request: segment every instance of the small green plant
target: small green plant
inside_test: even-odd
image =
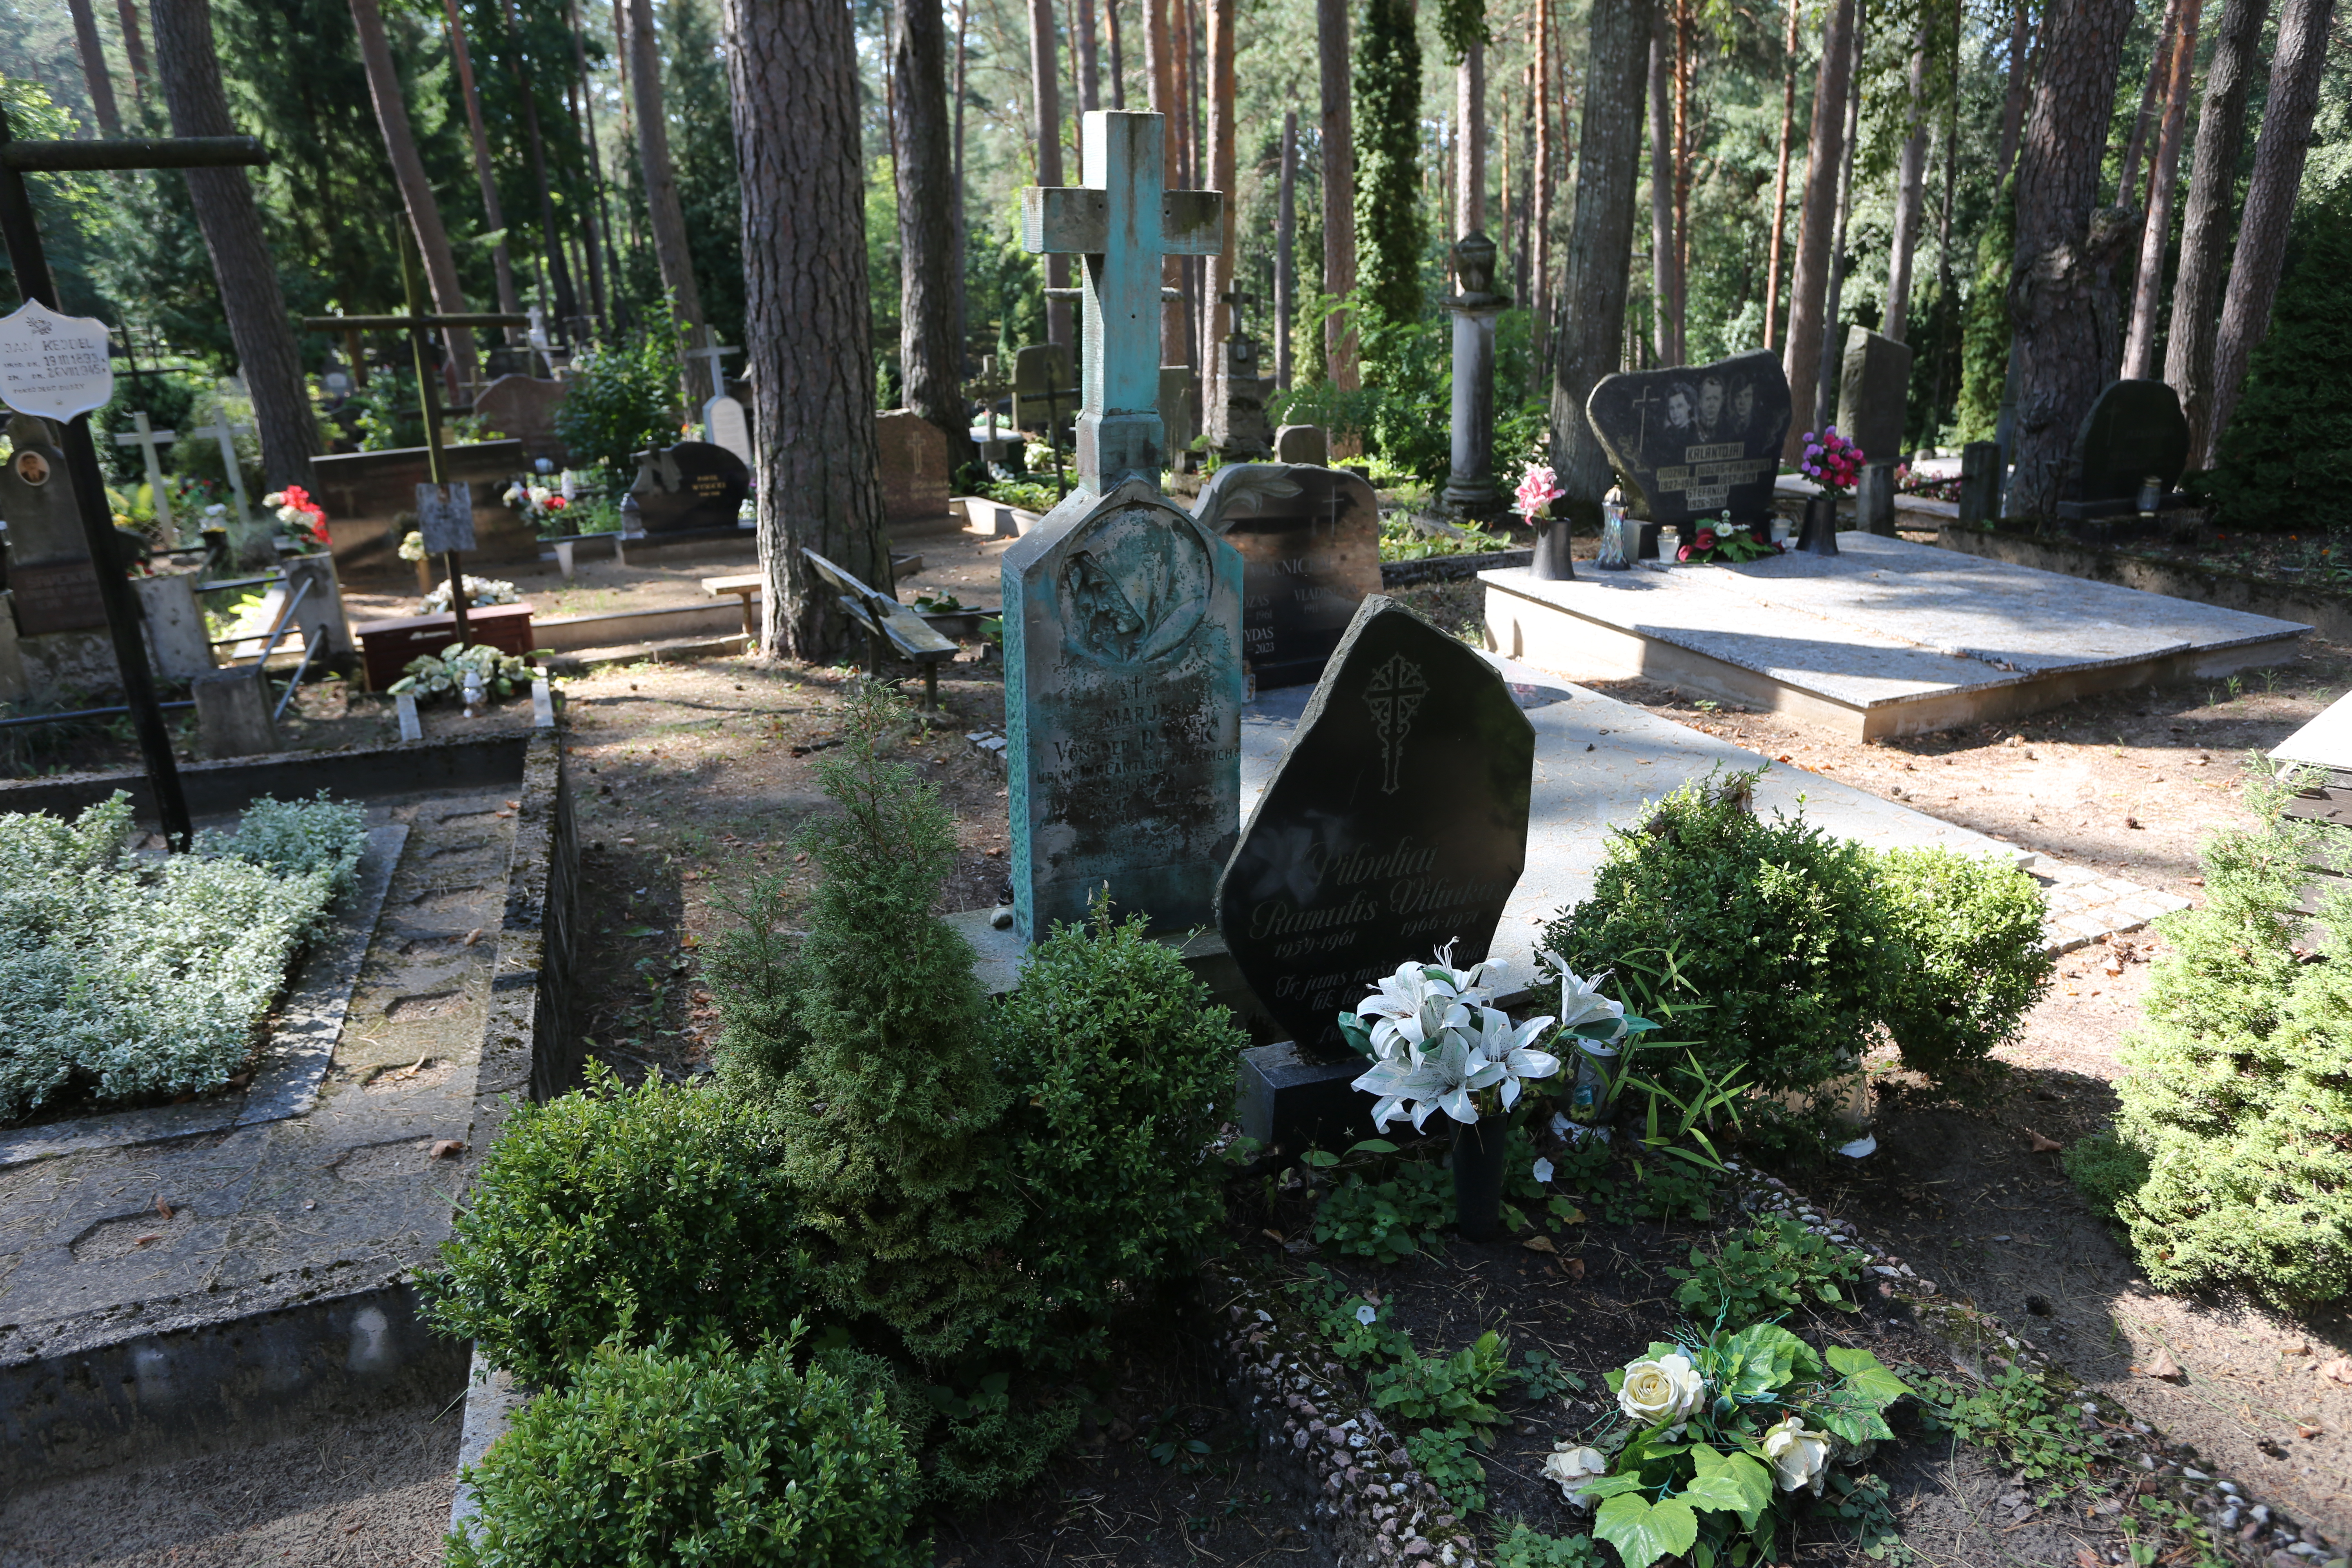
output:
[[[1937,1377],[1923,1378],[1919,1393],[1933,1405],[1939,1419],[1969,1444],[1995,1451],[2025,1479],[2048,1483],[2045,1500],[2088,1478],[2092,1464],[2106,1457],[2106,1434],[2083,1432],[2046,1382],[2015,1364],[1996,1374],[1973,1394]]]
[[[518,1109],[488,1156],[442,1251],[443,1270],[422,1280],[432,1318],[453,1337],[473,1340],[488,1361],[541,1387],[563,1387],[601,1343],[646,1344],[663,1335],[722,1331],[747,1344],[789,1318],[800,1303],[793,1209],[775,1165],[781,1152],[764,1121],[737,1097],[651,1079],[633,1091],[598,1063],[582,1091]]]
[[[2062,1155],[2063,1168],[2092,1207],[2109,1217],[2116,1217],[2124,1201],[2137,1194],[2147,1180],[2151,1164],[2144,1152],[2125,1142],[2113,1129],[2106,1129],[2069,1144]]]
[[[1871,1560],[1907,1563],[1917,1561],[1916,1554],[1901,1542],[1888,1484],[1874,1474],[1853,1476],[1832,1472],[1827,1485],[1831,1499],[1828,1511],[1837,1520],[1853,1544]]]
[[[456,1568],[647,1568],[687,1563],[782,1568],[914,1568],[931,1560],[929,1541],[909,1539],[919,1485],[916,1468],[880,1392],[864,1393],[822,1361],[796,1370],[789,1340],[744,1354],[720,1343],[673,1353],[665,1343],[632,1351],[607,1344],[584,1364],[575,1384],[535,1399],[466,1478],[478,1490],[479,1513],[469,1528],[450,1534],[447,1562]]]
[[[553,416],[556,438],[583,465],[604,464],[625,489],[635,470],[635,454],[649,446],[668,444],[675,437],[683,339],[681,324],[666,313],[644,330],[617,342],[599,345],[575,355],[566,378],[566,392]]]
[[[1191,1434],[1189,1424],[1181,1417],[1181,1407],[1172,1405],[1165,1408],[1152,1422],[1149,1430],[1137,1439],[1155,1464],[1179,1469],[1179,1473],[1189,1475],[1201,1469],[1211,1452],[1211,1444]]]
[[[1490,1402],[1500,1391],[1508,1373],[1508,1350],[1496,1332],[1489,1330],[1471,1345],[1444,1358],[1415,1355],[1371,1373],[1366,1380],[1373,1408],[1419,1425],[1466,1427],[1481,1447],[1492,1446],[1489,1427],[1509,1425],[1509,1418]]]
[[[1556,1357],[1538,1350],[1526,1354],[1517,1374],[1522,1395],[1528,1400],[1540,1401],[1573,1391],[1581,1391],[1586,1385],[1584,1378],[1566,1368]]]
[[[1414,1465],[1459,1515],[1465,1516],[1485,1510],[1484,1466],[1471,1451],[1472,1429],[1465,1424],[1447,1427],[1427,1426],[1408,1434],[1405,1447]]]
[[[1555,1537],[1532,1530],[1524,1520],[1514,1521],[1512,1533],[1496,1546],[1496,1568],[1606,1568],[1607,1560],[1589,1534],[1581,1533],[1566,1537]]]
[[[1712,1257],[1694,1247],[1688,1268],[1669,1268],[1669,1276],[1683,1281],[1674,1299],[1698,1320],[1736,1329],[1777,1318],[1801,1306],[1807,1297],[1841,1310],[1854,1311],[1858,1305],[1843,1289],[1861,1277],[1861,1256],[1833,1245],[1793,1220],[1779,1219],[1727,1240]]]
[[[1360,1256],[1382,1262],[1397,1262],[1436,1242],[1440,1229],[1454,1219],[1453,1185],[1450,1175],[1431,1162],[1405,1159],[1396,1162],[1392,1174],[1376,1183],[1353,1171],[1318,1205],[1312,1234],[1315,1240],[1345,1255]]]

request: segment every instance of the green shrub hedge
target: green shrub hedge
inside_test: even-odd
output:
[[[915,1568],[931,1560],[929,1542],[909,1539],[919,1478],[880,1390],[862,1391],[820,1359],[796,1370],[789,1343],[771,1343],[748,1355],[712,1342],[688,1352],[604,1346],[582,1366],[573,1385],[534,1400],[467,1478],[478,1489],[479,1510],[471,1529],[451,1533],[447,1563],[455,1568],[661,1568],[688,1563],[740,1568]]]
[[[1893,988],[1884,1018],[1906,1066],[1937,1081],[1962,1076],[2019,1034],[2026,1015],[2047,989],[2056,959],[2043,945],[2044,902],[2031,876],[1990,859],[1937,849],[1899,848],[1879,854],[1874,885],[1895,936],[1908,949],[1908,960]]]
[[[447,1333],[474,1340],[488,1360],[540,1386],[562,1387],[606,1340],[642,1345],[667,1333],[720,1331],[747,1344],[790,1320],[803,1300],[794,1211],[779,1169],[780,1145],[764,1118],[732,1096],[651,1079],[629,1091],[606,1068],[595,1068],[582,1091],[518,1110],[489,1152],[441,1255],[445,1268],[420,1282],[432,1317]]]

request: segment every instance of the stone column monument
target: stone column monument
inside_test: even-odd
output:
[[[1490,517],[1505,510],[1505,498],[1493,472],[1495,332],[1496,318],[1510,301],[1492,289],[1497,247],[1485,235],[1474,231],[1459,239],[1452,250],[1458,291],[1441,301],[1454,315],[1452,355],[1453,389],[1451,470],[1441,498],[1449,509],[1466,517]]]

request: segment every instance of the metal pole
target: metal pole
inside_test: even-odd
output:
[[[140,626],[138,604],[116,557],[115,532],[86,413],[66,422],[61,440],[122,685],[166,843],[173,851],[187,849],[193,831],[186,800],[156,695]],[[0,161],[0,238],[5,240],[20,292],[53,310],[62,310],[19,168]],[[0,148],[13,138],[5,112],[0,111]]]
[[[446,482],[439,429],[439,405],[429,362],[426,330],[413,321],[409,328],[426,444],[430,481],[446,500]],[[444,565],[448,576],[457,638],[460,645],[470,644],[467,607],[459,552],[454,550],[444,552]],[[422,297],[409,235],[402,230],[401,261],[405,303],[411,318],[422,318],[427,313]]]

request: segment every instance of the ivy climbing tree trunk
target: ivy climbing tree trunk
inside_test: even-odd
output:
[[[1413,0],[1367,0],[1354,78],[1362,100],[1357,121],[1357,229],[1362,240],[1360,295],[1376,325],[1384,327],[1418,321],[1423,302],[1419,270],[1426,233],[1419,197],[1422,60]]]
[[[416,146],[377,0],[349,0],[381,134],[423,263],[436,313],[461,314],[467,310],[454,256],[435,194]],[[451,327],[445,334],[457,380],[467,388],[478,387],[482,379],[470,330]]]
[[[2164,377],[2180,397],[2189,427],[2189,469],[2203,469],[2212,459],[2207,434],[2211,402],[2218,311],[2230,247],[2238,168],[2242,152],[2248,99],[2270,0],[2223,0],[2200,109],[2172,303]]]
[[[754,390],[759,541],[765,584],[761,646],[770,655],[810,659],[831,652],[842,639],[843,618],[800,554],[810,547],[871,585],[891,587],[875,421],[876,372],[867,344],[869,311],[856,48],[851,12],[830,0],[725,0],[724,17],[742,208],[747,367]]]
[[[2335,7],[2334,0],[2287,0],[2280,19],[2264,113],[2218,332],[2213,368],[2213,389],[2205,442],[2208,452],[2216,451],[2229,425],[2253,348],[2266,333],[2284,258],[2288,229],[2311,140]]]
[[[213,264],[239,369],[252,395],[266,484],[313,486],[310,458],[318,444],[318,430],[303,381],[294,330],[247,176],[242,167],[185,170],[192,205]],[[208,0],[152,0],[156,56],[174,134],[185,137],[240,134],[229,110],[213,37]]]
[[[954,182],[946,86],[945,19],[937,0],[898,0],[894,5],[890,60],[896,100],[894,163],[901,258],[900,347],[904,405],[940,429],[946,439],[950,474],[975,458],[969,406],[961,392],[955,288],[959,190]]]
[[[2122,46],[2133,12],[2131,0],[2051,0],[2041,77],[2036,82],[2020,154],[2017,197],[2018,242],[2009,292],[2015,342],[2016,465],[2004,509],[2007,516],[2052,517],[2077,429],[2114,364],[2119,345],[2109,334],[2105,314],[2112,309],[2109,268],[2132,235],[2119,216],[2098,215],[2096,206]]]
[[[1569,303],[1560,326],[1550,397],[1551,460],[1571,516],[1580,523],[1597,523],[1600,504],[1613,482],[1612,470],[1586,418],[1585,405],[1598,380],[1619,370],[1631,258],[1647,55],[1653,27],[1654,0],[1592,0],[1588,15],[1587,93],[1580,132],[1576,204],[1562,258],[1560,298]]]

